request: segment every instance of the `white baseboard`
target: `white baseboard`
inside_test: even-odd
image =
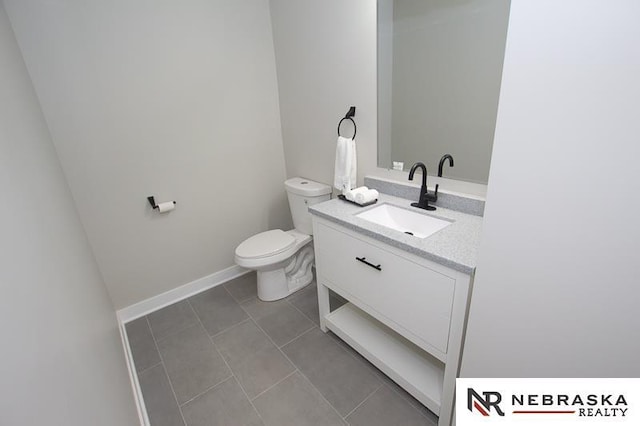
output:
[[[235,265],[191,282],[140,302],[117,311],[118,320],[122,325],[140,317],[194,295],[205,290],[209,289],[235,278],[250,272],[250,271]]]
[[[137,412],[139,418],[140,426],[150,426],[150,422],[143,397],[133,359],[124,323],[119,323],[119,329],[122,343],[131,384]]]
[[[194,295],[205,290],[215,287],[251,271],[235,265],[233,266],[196,280],[161,294],[142,301],[117,311],[116,313],[119,324],[120,333],[135,401],[141,426],[149,426],[150,424],[138,379],[135,366],[131,352],[126,331],[125,324],[140,317]]]

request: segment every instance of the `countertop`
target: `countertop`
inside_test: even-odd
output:
[[[309,213],[321,217],[372,238],[458,271],[468,274],[472,274],[476,266],[482,223],[482,217],[467,214],[439,207],[434,211],[423,211],[409,205],[413,201],[381,193],[377,203],[366,207],[362,207],[336,198],[331,200],[313,205],[309,207]],[[426,238],[418,238],[371,222],[354,215],[375,207],[383,203],[387,203],[432,216],[452,220],[452,224]]]

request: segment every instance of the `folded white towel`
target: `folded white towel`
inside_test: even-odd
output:
[[[369,190],[369,188],[365,186],[363,186],[351,190],[346,192],[344,195],[347,200],[355,202],[355,198],[356,194],[361,193],[362,193]]]
[[[359,204],[364,204],[377,200],[379,193],[377,190],[373,189],[369,189],[369,190],[355,194],[355,202]]]
[[[352,139],[339,136],[337,140],[334,175],[334,187],[339,190],[344,194],[356,185],[357,161],[355,141]]]

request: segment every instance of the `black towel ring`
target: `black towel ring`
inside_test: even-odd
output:
[[[355,115],[355,107],[351,106],[345,117],[340,120],[337,129],[338,136],[342,136],[340,134],[340,126],[343,121],[348,119],[349,120],[353,123],[354,129],[354,133],[352,139],[353,140],[354,140],[356,136],[357,128],[356,124],[352,117]]]
[[[341,123],[345,120],[349,120],[353,123],[354,129],[354,133],[352,139],[353,140],[355,139],[356,133],[357,130],[355,121],[350,117],[346,117],[341,119],[338,125],[338,135],[341,136],[340,133],[340,127]]]

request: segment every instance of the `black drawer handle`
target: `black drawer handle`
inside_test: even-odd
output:
[[[375,265],[367,261],[365,257],[359,258],[360,257],[356,257],[356,261],[357,260],[379,271],[381,271],[381,264]]]

